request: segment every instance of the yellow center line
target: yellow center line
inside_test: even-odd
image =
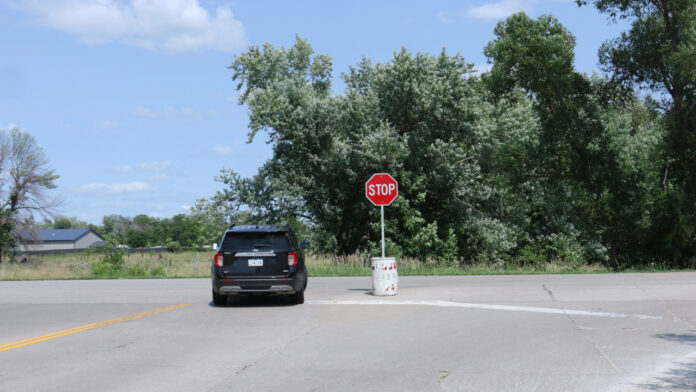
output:
[[[193,304],[188,303],[184,303],[157,309],[136,314],[85,325],[36,337],[31,338],[6,344],[0,346],[0,352],[5,351],[45,341],[101,327],[113,324],[132,320],[160,313],[190,306]]]

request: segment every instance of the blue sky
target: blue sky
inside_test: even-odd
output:
[[[58,213],[97,224],[107,214],[169,216],[184,212],[199,198],[211,196],[221,186],[213,180],[222,167],[232,168],[243,176],[251,176],[272,153],[263,133],[247,145],[247,108],[237,105],[237,93],[228,66],[244,48],[269,42],[276,46],[291,46],[296,34],[309,40],[317,53],[328,53],[333,59],[335,93],[342,93],[339,75],[365,56],[375,61],[388,61],[402,46],[413,52],[439,53],[444,46],[449,53],[460,52],[467,60],[485,67],[483,48],[492,38],[496,21],[522,9],[530,15],[552,14],[577,37],[576,66],[582,73],[597,70],[597,50],[603,41],[617,36],[624,26],[609,24],[606,18],[591,7],[578,8],[573,1],[556,0],[396,1],[260,1],[148,0],[113,1],[105,0],[0,0],[0,128],[17,126],[32,134],[46,153],[50,165],[60,176],[53,194],[66,201]]]

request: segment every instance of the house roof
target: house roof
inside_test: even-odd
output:
[[[71,241],[75,241],[90,232],[92,232],[101,238],[96,232],[88,228],[82,229],[56,229],[30,230],[20,230],[16,232],[17,235],[22,242],[32,242]]]

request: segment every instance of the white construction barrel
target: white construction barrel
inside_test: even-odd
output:
[[[396,261],[394,257],[371,257],[372,277],[372,285],[373,295],[380,296],[387,296],[396,295],[398,287],[398,277]]]

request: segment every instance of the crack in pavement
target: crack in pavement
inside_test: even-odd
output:
[[[438,384],[441,390],[446,390],[444,387],[443,383],[447,377],[449,377],[451,373],[450,372],[446,370],[443,370],[439,372],[443,374],[438,378]]]
[[[311,325],[309,328],[299,333],[294,335],[287,339],[283,345],[279,347],[275,347],[267,352],[259,356],[254,360],[245,364],[239,369],[235,373],[235,375],[239,375],[264,360],[268,358],[275,353],[280,352],[285,348],[300,338],[308,335],[321,326],[318,325]],[[219,384],[214,387],[215,388],[221,386]]]
[[[679,314],[667,305],[667,303],[663,300],[659,300],[658,302],[663,309],[673,317],[675,321],[680,322],[684,324],[692,330],[696,328],[689,320]],[[648,293],[643,287],[639,286],[636,281],[633,285],[647,296]]]
[[[547,292],[553,302],[559,305],[560,309],[566,314],[566,316],[574,327],[594,348],[607,363],[615,370],[617,374],[624,374],[616,365],[606,354],[599,346],[595,340],[589,335],[586,329],[579,325],[572,315],[568,313],[556,298],[551,290],[547,287],[546,283],[542,285],[543,290]]]
[[[259,362],[263,359],[263,357],[249,363],[245,364],[242,368],[235,372],[235,374],[239,375],[240,374],[246,370],[253,366]]]
[[[542,287],[547,293],[551,298],[553,303],[558,303],[558,302],[553,294],[553,292],[548,288],[546,284],[543,284]]]

